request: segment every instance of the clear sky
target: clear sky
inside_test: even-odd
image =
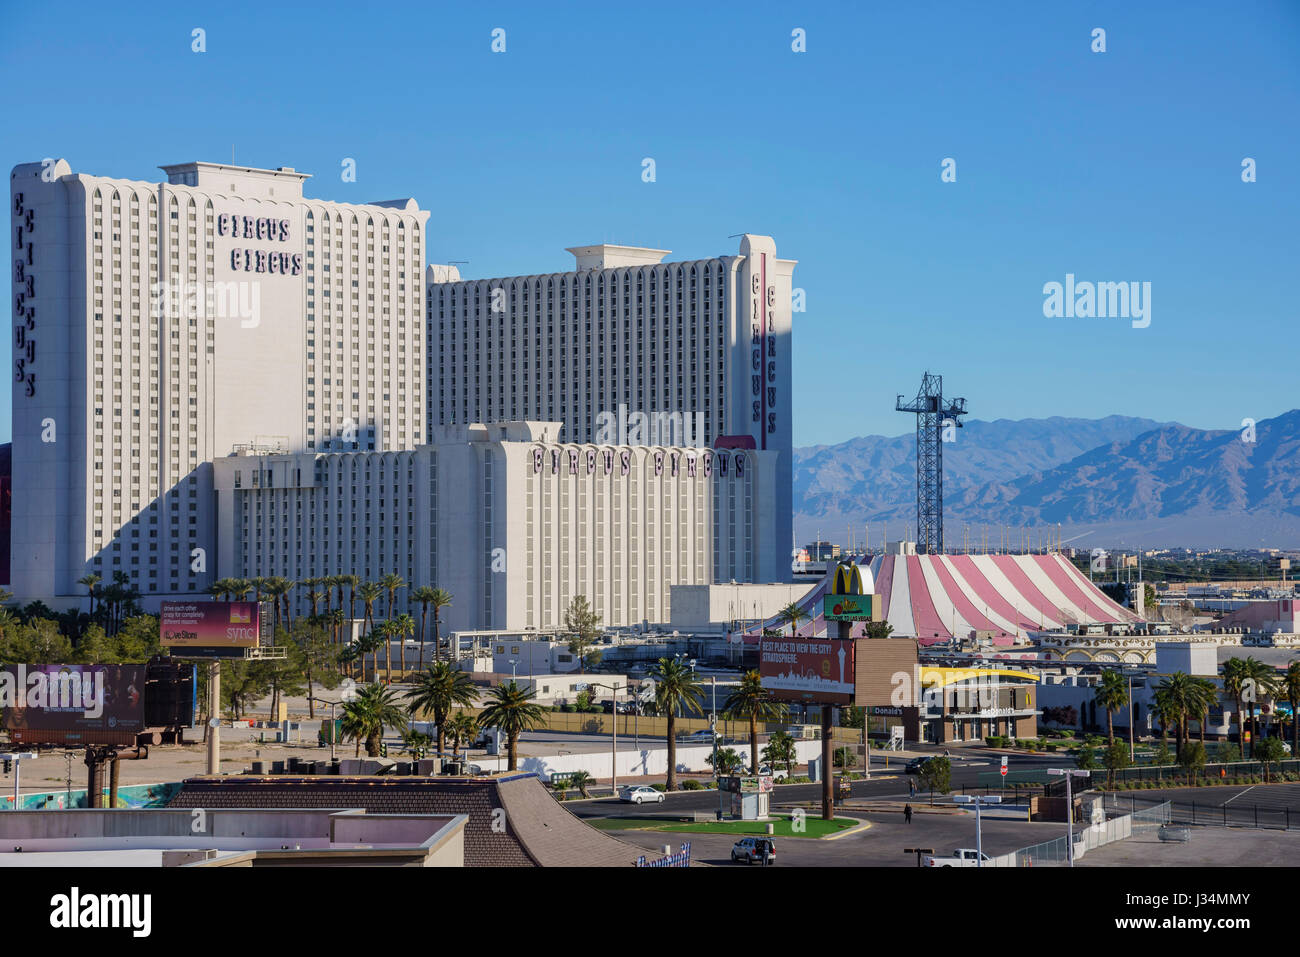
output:
[[[364,4],[224,3],[199,12],[169,5],[0,2],[0,76],[8,93],[0,149],[4,166],[62,156],[79,172],[157,180],[157,165],[202,160],[288,167],[311,173],[307,195],[353,202],[413,196],[429,210],[429,261],[469,260],[468,278],[572,269],[566,246],[606,241],[673,249],[672,260],[735,253],[740,231],[773,235],[780,255],[799,260],[794,284],[806,292],[807,310],[794,316],[795,444],[806,445],[912,428],[893,408],[896,393],[913,394],[928,367],[981,419],[1126,414],[1224,429],[1300,406],[1300,238],[1300,3],[688,3]],[[1126,319],[1045,318],[1043,285],[1076,280],[1151,283],[1151,325],[1138,330]],[[0,392],[0,441],[9,439],[10,388]],[[192,52],[192,29],[206,30],[206,53]],[[1245,157],[1256,160],[1257,182],[1241,182]],[[356,160],[357,182],[341,181],[343,159]],[[956,160],[956,182],[940,181],[945,158]],[[505,53],[491,52],[493,29],[505,29]],[[1105,29],[1106,52],[1092,52],[1094,28]],[[806,30],[806,52],[792,51],[794,29]],[[645,157],[655,159],[655,183],[641,179]]]

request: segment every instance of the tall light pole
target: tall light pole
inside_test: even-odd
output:
[[[996,795],[960,795],[953,798],[954,803],[961,804],[970,804],[974,806],[976,814],[977,851],[976,866],[981,868],[983,859],[982,846],[981,807],[985,805],[1001,804],[1001,797]]]
[[[1134,728],[1135,723],[1133,703],[1132,682],[1132,672],[1128,676],[1128,705],[1130,756],[1130,764],[1135,763]]]
[[[610,689],[613,695],[612,736],[611,770],[612,782],[612,795],[617,797],[617,722],[618,718],[617,703],[617,694],[622,686],[615,684],[606,685],[602,683],[591,683],[591,687],[600,687]]]
[[[1089,772],[1082,769],[1054,769],[1047,769],[1047,774],[1055,776],[1064,776],[1066,784],[1067,810],[1067,852],[1068,866],[1073,867],[1074,859],[1074,853],[1072,833],[1072,797],[1071,778],[1078,776],[1087,776]]]

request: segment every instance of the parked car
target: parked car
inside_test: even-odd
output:
[[[748,837],[736,842],[731,850],[731,859],[733,863],[742,862],[749,864],[760,863],[764,861],[765,851],[770,851],[768,858],[769,863],[775,864],[776,860],[775,842],[769,838],[759,837]]]
[[[770,776],[778,783],[785,780],[790,776],[784,767],[774,767],[768,764],[763,764],[759,766],[758,773],[761,776]]]
[[[702,729],[685,736],[685,740],[692,742],[703,742],[707,743],[712,742],[714,733],[711,729]]]
[[[923,765],[929,761],[934,760],[935,756],[929,755],[915,758],[909,761],[905,767],[905,773],[912,774],[919,774]]]
[[[944,858],[934,857],[924,857],[922,866],[931,867],[976,867],[981,859],[986,863],[992,860],[987,854],[980,854],[977,850],[968,848],[960,848],[955,851],[952,856]]]
[[[627,786],[620,789],[619,799],[623,802],[640,805],[644,803],[663,803],[665,799],[664,793],[645,785],[638,786]]]

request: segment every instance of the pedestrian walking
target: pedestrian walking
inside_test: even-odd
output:
[[[912,822],[913,810],[910,804],[905,805],[904,811],[905,823],[909,824]]]
[[[916,791],[916,786],[915,781],[909,780],[909,798],[914,798]]]

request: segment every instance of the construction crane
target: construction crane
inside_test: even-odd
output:
[[[895,411],[914,413],[916,418],[917,484],[917,520],[916,541],[918,552],[938,554],[944,552],[943,523],[943,477],[942,452],[947,430],[962,427],[961,417],[967,413],[965,398],[955,398],[945,403],[942,392],[942,377],[925,371],[919,394],[910,402],[904,403],[904,396],[898,394]]]

